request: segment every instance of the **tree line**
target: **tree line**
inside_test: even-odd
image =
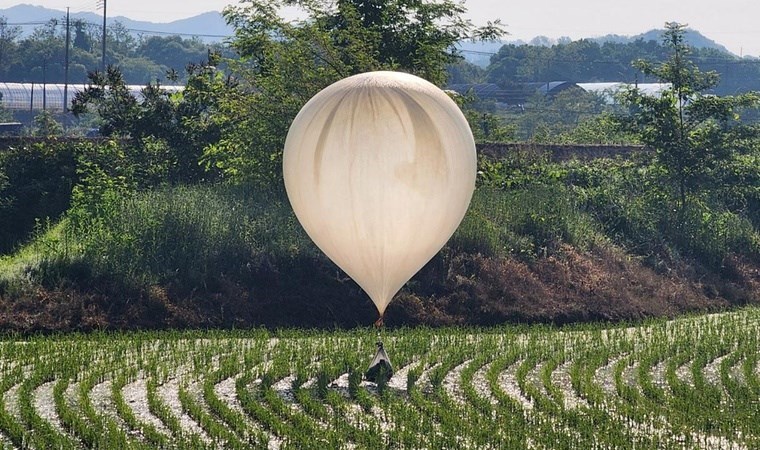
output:
[[[466,64],[451,68],[452,83],[460,83],[486,81],[508,87],[515,83],[549,81],[592,82],[656,82],[656,77],[641,71],[635,64],[639,60],[663,62],[669,57],[670,49],[662,42],[640,39],[628,43],[612,42],[599,42],[587,39],[559,43],[549,46],[507,44],[491,57],[488,67],[483,69]],[[755,58],[741,58],[718,49],[706,47],[700,48],[690,47],[690,59],[705,71],[714,71],[720,75],[720,82],[711,89],[714,94],[724,95],[760,89],[760,60]]]
[[[157,80],[166,80],[168,75],[176,81],[183,80],[185,65],[206,59],[209,50],[222,51],[224,47],[221,43],[207,44],[196,38],[184,38],[178,35],[162,36],[137,36],[120,22],[116,21],[106,28],[106,63],[119,67],[128,84],[145,84]],[[35,29],[26,36],[20,26],[9,23],[7,18],[0,16],[0,82],[65,83],[66,45],[66,18],[51,20]],[[88,72],[102,68],[102,27],[77,19],[71,19],[69,26],[70,37],[69,58],[69,83],[86,84]]]

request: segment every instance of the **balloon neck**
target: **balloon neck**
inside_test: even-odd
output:
[[[384,320],[382,315],[381,315],[378,320],[374,323],[374,327],[379,331],[384,325]]]

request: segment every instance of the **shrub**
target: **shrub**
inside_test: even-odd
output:
[[[21,141],[0,151],[0,254],[8,253],[30,237],[37,223],[48,218],[55,221],[69,206],[71,191],[76,181],[76,164],[75,155],[82,143],[51,140],[41,142]]]
[[[84,240],[84,252],[97,268],[104,273],[116,274],[139,284],[178,282],[201,286],[215,276],[235,276],[251,264],[269,258],[280,259],[311,250],[312,246],[281,197],[255,192],[245,188],[221,185],[166,187],[130,195],[106,194],[110,200],[101,203],[113,202],[111,207],[101,208],[95,222],[91,221],[89,230],[80,234]]]
[[[483,187],[477,190],[468,212],[449,245],[454,251],[491,256],[510,254],[528,258],[547,255],[553,253],[561,243],[569,243],[583,247],[598,238],[597,228],[592,218],[578,207],[571,191],[560,184],[555,183],[550,185],[536,184],[509,190],[505,190]]]

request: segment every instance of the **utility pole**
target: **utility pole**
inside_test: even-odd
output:
[[[43,111],[46,111],[46,74],[47,58],[43,59],[42,72],[43,81],[42,82],[42,95],[43,107]]]
[[[63,100],[63,113],[68,112],[68,92],[69,70],[69,58],[70,36],[70,8],[67,6],[66,25],[65,55],[64,85]]]
[[[99,0],[99,2],[102,2],[103,10],[102,38],[102,52],[101,71],[105,74],[106,68],[106,28],[107,6],[107,0]]]

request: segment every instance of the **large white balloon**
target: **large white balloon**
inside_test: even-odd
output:
[[[435,85],[413,75],[385,71],[360,74],[338,81],[315,95],[301,110],[291,126],[286,140],[283,158],[284,182],[294,212],[307,233],[323,252],[359,284],[374,302],[381,316],[397,291],[440,250],[461,222],[472,196],[476,174],[476,156],[474,140],[467,121],[455,103]]]

